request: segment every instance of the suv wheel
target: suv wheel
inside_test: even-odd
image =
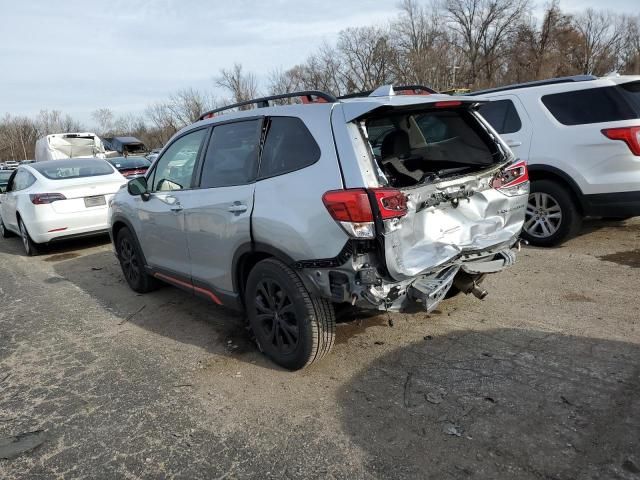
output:
[[[578,233],[582,222],[582,217],[567,189],[555,181],[549,180],[540,180],[531,182],[531,188],[525,216],[525,222],[521,236],[534,246],[548,247],[557,245]]]
[[[131,232],[127,228],[123,228],[118,232],[116,245],[119,261],[126,280],[131,289],[139,293],[146,293],[156,289],[159,285],[158,281],[146,272],[141,254]]]
[[[0,218],[0,234],[2,237],[3,238],[8,238],[12,236],[14,234],[8,230],[5,226],[1,217]]]
[[[23,219],[19,219],[19,225],[20,235],[22,240],[26,255],[29,256],[35,256],[39,254],[39,246],[31,238],[22,220]]]
[[[333,306],[329,301],[310,294],[296,273],[285,264],[275,259],[268,259],[260,262],[251,270],[245,290],[245,301],[250,325],[260,349],[276,363],[290,370],[300,369],[325,356],[333,346],[335,335],[335,314]]]

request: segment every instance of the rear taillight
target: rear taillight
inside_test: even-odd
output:
[[[600,131],[608,138],[614,140],[620,140],[625,142],[633,154],[640,157],[640,126],[634,126],[632,127],[625,127],[605,129]]]
[[[66,200],[66,198],[63,194],[57,193],[41,193],[37,194],[29,194],[31,202],[35,205],[48,204],[61,200]]]
[[[328,211],[334,220],[338,221],[349,235],[356,238],[375,238],[375,230],[374,215],[370,199],[370,195],[375,199],[380,216],[384,220],[402,217],[407,213],[406,197],[400,190],[385,188],[375,188],[373,189],[349,189],[329,191],[324,194],[322,200]]]
[[[492,186],[507,196],[512,196],[528,194],[529,190],[529,177],[526,162],[522,161],[519,161],[505,168],[493,181]]]
[[[380,214],[383,220],[402,217],[407,214],[407,198],[400,190],[385,188],[374,188],[376,189],[371,189],[377,201]]]

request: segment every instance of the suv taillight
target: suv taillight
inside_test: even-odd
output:
[[[614,140],[620,140],[625,142],[633,154],[640,157],[640,126],[634,126],[632,127],[625,127],[605,129],[600,131],[608,138]]]
[[[529,178],[527,166],[525,161],[518,161],[506,167],[493,181],[492,186],[507,196],[523,195],[529,193]]]
[[[38,194],[30,194],[29,196],[31,201],[34,205],[49,204],[61,200],[66,200],[66,198],[63,194],[59,193],[40,193]]]
[[[402,217],[407,214],[407,198],[400,190],[389,188],[375,188],[370,190],[373,194],[375,196],[380,214],[383,220]]]
[[[407,213],[406,197],[400,190],[388,188],[374,188],[372,189],[349,189],[328,191],[322,196],[323,203],[334,220],[340,223],[344,230],[351,236],[357,238],[375,238],[374,216],[370,196],[375,199],[380,216],[384,220],[402,217]]]

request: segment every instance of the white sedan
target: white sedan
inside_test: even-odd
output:
[[[16,234],[22,238],[27,255],[37,255],[39,244],[45,244],[56,240],[104,233],[108,231],[107,213],[109,201],[127,180],[107,161],[99,159],[70,159],[39,162],[20,166],[10,177],[6,192],[0,196],[0,233],[4,238]]]

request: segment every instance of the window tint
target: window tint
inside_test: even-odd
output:
[[[20,169],[17,172],[12,184],[12,191],[18,191],[23,190],[29,187],[34,184],[36,180],[35,177],[25,170]]]
[[[499,134],[507,134],[514,133],[520,130],[522,126],[521,120],[513,103],[511,100],[498,100],[482,104],[479,108],[480,113]]]
[[[191,187],[192,175],[201,145],[207,131],[207,129],[201,129],[185,135],[181,137],[172,144],[169,147],[158,161],[155,169],[152,175],[153,179],[151,183],[151,191],[161,191],[186,189]]]
[[[266,178],[304,168],[314,163],[319,159],[321,154],[320,149],[314,138],[300,119],[293,117],[271,117],[269,126],[263,150],[260,166],[260,178]]]
[[[640,118],[640,82],[635,82],[620,86],[604,87],[573,91],[542,96],[542,102],[555,118],[564,125],[576,125],[635,119]]]
[[[237,122],[215,126],[208,147],[201,176],[200,187],[205,188],[219,187],[246,184],[255,180],[257,167],[262,119]]]

